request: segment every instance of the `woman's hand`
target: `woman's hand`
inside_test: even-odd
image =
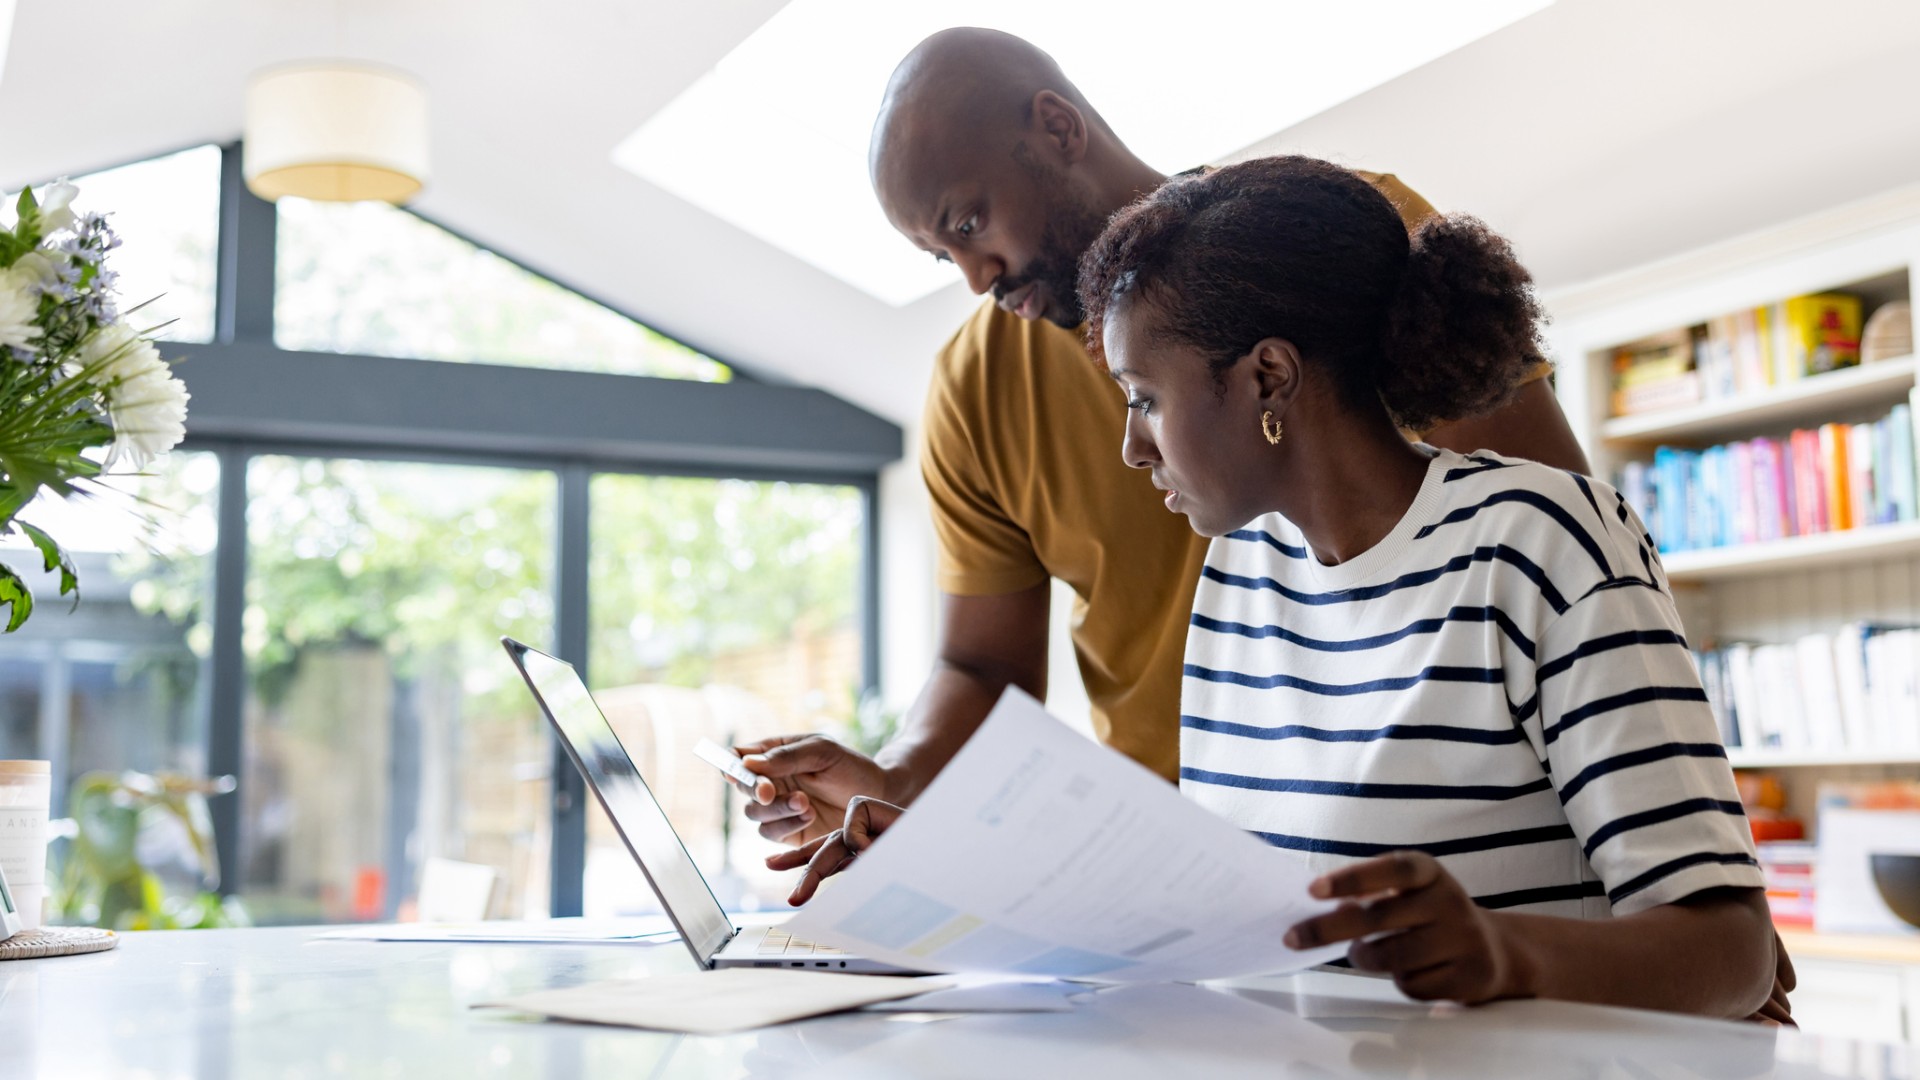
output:
[[[1301,922],[1288,931],[1285,944],[1298,950],[1350,940],[1349,960],[1357,970],[1388,973],[1410,998],[1478,1003],[1505,997],[1530,996],[1519,958],[1495,914],[1479,907],[1435,858],[1420,852],[1397,852],[1341,868],[1314,881],[1309,890],[1315,898],[1344,900],[1337,910]]]
[[[901,807],[864,796],[854,796],[848,802],[842,827],[803,846],[769,856],[765,861],[770,869],[785,870],[806,865],[806,871],[788,899],[791,906],[800,906],[813,896],[821,881],[845,869],[905,812]]]

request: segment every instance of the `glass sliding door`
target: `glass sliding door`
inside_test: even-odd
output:
[[[258,922],[364,921],[414,917],[422,906],[511,918],[544,915],[548,902],[550,751],[546,728],[497,641],[504,633],[543,647],[551,640],[557,480],[549,471],[260,455],[249,463],[248,575],[244,641],[249,670],[242,840],[243,895]],[[440,872],[448,862],[485,866],[486,874]]]
[[[784,881],[761,864],[775,846],[760,839],[741,817],[739,801],[717,772],[691,755],[692,746],[703,736],[724,744],[805,731],[846,732],[861,686],[862,626],[859,609],[865,496],[855,487],[821,484],[604,474],[591,481],[589,679],[602,706],[725,906],[750,909],[774,904],[786,892]],[[653,910],[652,896],[596,803],[589,803],[584,911],[591,917]]]

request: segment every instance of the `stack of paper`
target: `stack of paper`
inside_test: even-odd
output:
[[[1099,746],[1054,719],[1034,699],[1010,688],[977,733],[899,821],[788,925],[793,935],[921,971],[1017,973],[1114,982],[1183,981],[1298,970],[1344,955],[1346,944],[1296,952],[1281,942],[1287,928],[1332,906],[1306,894],[1314,875],[1299,856],[1275,849],[1188,801],[1162,779],[1114,751]]]

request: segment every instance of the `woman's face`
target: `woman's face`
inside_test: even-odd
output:
[[[1254,355],[1243,357],[1217,381],[1204,356],[1192,347],[1171,343],[1153,331],[1157,314],[1153,303],[1136,299],[1124,302],[1109,312],[1101,336],[1109,373],[1126,394],[1129,409],[1122,450],[1127,466],[1151,470],[1154,486],[1165,492],[1168,510],[1186,515],[1195,532],[1211,537],[1229,533],[1271,509],[1275,447],[1262,433],[1263,398]]]

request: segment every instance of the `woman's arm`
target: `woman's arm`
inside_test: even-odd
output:
[[[1316,898],[1348,900],[1336,910],[1302,922],[1289,931],[1287,944],[1299,949],[1353,940],[1349,958],[1357,969],[1387,973],[1410,997],[1478,1003],[1502,998],[1537,997],[1738,1018],[1755,1014],[1768,1004],[1776,982],[1774,941],[1767,907],[1759,889],[1713,888],[1618,919],[1588,920],[1482,910],[1436,859],[1419,852],[1399,852],[1345,867],[1314,882]]]

